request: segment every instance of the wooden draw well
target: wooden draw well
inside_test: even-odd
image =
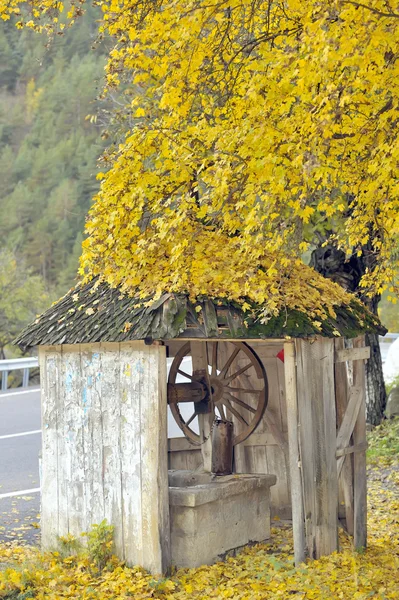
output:
[[[104,285],[89,284],[76,288],[45,313],[16,340],[23,347],[38,345],[41,371],[43,433],[42,462],[42,546],[53,547],[59,535],[78,534],[105,518],[115,526],[115,545],[118,555],[130,564],[139,564],[154,573],[166,572],[171,563],[171,510],[169,502],[168,470],[206,472],[211,470],[211,430],[215,414],[234,423],[234,473],[261,479],[261,474],[276,475],[276,485],[269,481],[271,515],[292,520],[296,563],[338,550],[338,519],[354,537],[356,547],[366,546],[366,442],[364,362],[370,354],[364,343],[364,332],[381,332],[381,325],[364,309],[342,311],[330,328],[315,332],[310,323],[286,318],[251,328],[237,309],[208,300],[202,303],[199,315],[185,296],[167,294],[148,308]],[[185,436],[167,438],[168,405]],[[85,309],[76,315],[76,297]],[[249,483],[242,483],[241,492],[249,494]]]

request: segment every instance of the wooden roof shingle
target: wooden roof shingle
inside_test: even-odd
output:
[[[107,284],[96,279],[86,283],[77,285],[21,332],[15,343],[24,348],[40,345],[52,345],[106,342],[120,342],[139,339],[160,340],[179,338],[261,339],[270,338],[307,337],[318,335],[329,337],[341,336],[350,338],[367,332],[382,334],[387,333],[376,316],[372,315],[361,302],[354,297],[349,305],[335,307],[336,317],[328,316],[317,326],[306,313],[295,310],[286,310],[262,323],[258,316],[262,307],[253,306],[251,310],[244,312],[239,306],[224,299],[202,299],[192,303],[186,294],[166,293],[151,303],[150,298],[144,301],[123,293],[117,288],[112,288]]]

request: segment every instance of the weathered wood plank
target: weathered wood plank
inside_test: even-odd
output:
[[[353,535],[354,519],[353,492],[353,467],[351,457],[343,461],[340,477],[338,470],[340,492],[343,499],[345,510],[345,519],[346,529],[350,535]],[[335,390],[337,421],[337,430],[341,427],[347,409],[348,401],[348,376],[346,362],[336,363],[334,368],[335,380]],[[344,339],[340,338],[335,341],[335,351],[343,349],[345,344]],[[338,458],[337,452],[336,457]]]
[[[338,490],[335,453],[336,449],[335,426],[336,422],[334,388],[334,354],[333,339],[318,338],[311,342],[304,340],[296,340],[297,354],[297,386],[300,429],[300,448],[302,471],[307,548],[310,557],[318,557],[333,552],[338,546],[337,522]]]
[[[68,532],[77,537],[92,524],[86,519],[87,512],[85,503],[86,499],[85,488],[86,483],[85,464],[84,432],[85,422],[82,400],[81,371],[81,358],[80,353],[76,352],[76,347],[64,345],[62,349],[62,355],[61,376],[63,380],[63,396],[61,400],[60,411],[63,416],[64,431],[61,433],[65,440],[65,458],[67,469],[65,484],[65,491],[68,504]],[[61,476],[62,470],[58,474]]]
[[[81,399],[83,411],[83,429],[84,461],[85,478],[84,482],[85,502],[85,513],[88,526],[100,522],[104,517],[103,463],[103,434],[101,385],[102,373],[101,357],[99,344],[84,344],[80,345],[81,353]]]
[[[42,434],[41,486],[41,534],[42,548],[47,549],[52,548],[59,532],[58,523],[58,467],[57,454],[58,444],[56,399],[59,387],[57,370],[59,350],[55,347],[39,348],[39,359],[41,375]]]
[[[336,440],[336,450],[347,447],[349,444],[356,421],[358,417],[360,408],[362,404],[362,391],[361,386],[353,386],[349,392],[349,400],[347,406]],[[344,457],[340,457],[337,462],[337,471],[339,477],[341,470],[344,461]]]
[[[167,450],[167,401],[166,378],[166,350],[164,346],[144,346],[143,353],[142,373],[143,385],[140,406],[141,432],[141,485],[143,565],[152,573],[165,573],[170,565],[170,542]]]
[[[287,470],[287,456],[283,451],[280,446],[276,444],[263,446],[266,456],[267,471],[259,471],[257,468],[257,472],[264,472],[276,475],[277,479],[277,484],[271,488],[271,504],[272,514],[286,518],[290,518],[291,501],[290,490],[288,485],[289,477]],[[263,447],[254,447],[258,450]]]
[[[172,469],[183,470],[190,470],[194,471],[198,469],[202,466],[202,457],[201,452],[199,447],[194,451],[168,451],[168,468],[174,470]]]
[[[305,560],[305,536],[304,513],[302,487],[302,480],[300,466],[298,420],[297,389],[297,378],[295,360],[295,348],[293,343],[286,343],[284,347],[285,361],[285,394],[287,406],[287,423],[288,431],[290,482],[292,513],[294,544],[295,565],[297,565]]]
[[[348,362],[346,361],[368,360],[370,357],[370,348],[363,346],[364,347],[342,348],[336,350],[335,355],[335,363]]]
[[[271,432],[266,431],[259,433],[256,431],[250,435],[247,439],[242,442],[239,446],[243,447],[250,446],[260,446],[273,445],[277,443],[274,436]]]
[[[125,559],[131,564],[143,565],[144,556],[142,532],[142,513],[141,476],[141,404],[143,393],[143,387],[142,342],[132,342],[128,344],[120,344],[120,388],[121,424],[120,437],[122,493],[123,498],[121,519],[122,523],[125,554]],[[116,396],[115,401],[119,401]]]
[[[212,412],[198,415],[201,440],[201,449],[203,460],[203,467],[206,472],[211,472],[212,454],[212,448],[211,429],[214,417]],[[206,342],[198,341],[196,342],[191,342],[191,352],[193,373],[195,372],[199,373],[207,380],[209,376],[208,369],[208,359]]]
[[[367,483],[366,460],[366,451],[354,453],[354,544],[357,549],[366,547],[367,543]],[[365,392],[365,366],[364,361],[357,361],[353,363],[353,383],[355,387],[361,390],[361,402],[357,420],[353,432],[353,441],[355,446],[366,443],[366,415]],[[364,344],[364,337],[354,339],[354,348],[361,348]]]
[[[59,346],[55,358],[55,366],[57,389],[55,396],[55,408],[57,415],[57,469],[58,491],[58,536],[64,536],[69,533],[68,512],[68,498],[70,478],[70,465],[68,464],[67,437],[68,428],[67,415],[65,411],[65,388],[63,376],[63,347]]]
[[[337,528],[338,516],[338,485],[335,454],[336,450],[336,432],[335,428],[336,418],[334,383],[334,341],[326,338],[320,341],[321,348],[320,361],[321,377],[315,372],[316,383],[321,385],[318,394],[320,401],[315,404],[318,425],[316,429],[316,481],[317,489],[316,512],[316,558],[332,553],[338,549],[338,532]]]
[[[189,442],[187,438],[182,437],[180,438],[168,438],[168,452],[183,452],[198,451],[200,447]]]
[[[103,435],[103,467],[104,515],[108,522],[114,524],[114,540],[116,552],[120,558],[125,558],[122,518],[122,478],[121,465],[122,461],[120,445],[121,431],[121,416],[120,391],[119,366],[120,358],[120,348],[118,343],[101,343],[100,347],[102,375],[101,380],[101,388]]]
[[[280,359],[276,359],[276,366],[278,383],[279,395],[279,399],[281,416],[282,430],[285,435],[288,429],[287,418],[287,411],[285,393],[285,364]]]
[[[315,484],[316,474],[315,476],[314,439],[314,432],[311,383],[312,379],[312,356],[309,356],[310,352],[310,347],[309,343],[305,341],[297,340],[295,344],[297,364],[297,393],[299,432],[299,448],[301,468],[306,544],[306,553],[310,558],[314,557],[315,551],[315,501],[316,497]],[[287,413],[290,409],[290,405],[287,397]],[[291,474],[291,486],[293,486],[292,479]]]
[[[367,450],[368,444],[367,442],[362,442],[362,443],[352,446],[347,447],[339,450],[337,450],[336,455],[337,458],[342,456],[346,456],[352,454],[352,453],[363,452]]]
[[[269,472],[277,475],[277,483],[271,490],[271,512],[284,518],[291,518],[291,503],[288,460],[287,421],[285,398],[284,364],[276,358],[277,353],[283,348],[282,342],[277,346],[266,341],[250,342],[258,357],[262,362],[267,374],[269,390],[269,401],[264,414],[256,430],[245,440],[234,449],[235,472],[246,473],[254,473]],[[240,387],[256,389],[260,385],[249,376],[251,372],[247,372],[241,375]],[[248,393],[241,398],[248,402]],[[265,450],[260,449],[263,445]]]

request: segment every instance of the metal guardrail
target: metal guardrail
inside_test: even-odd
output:
[[[383,364],[385,363],[387,356],[389,348],[394,341],[399,337],[399,333],[388,333],[384,336],[379,336],[379,342],[381,351],[381,355]]]
[[[399,333],[392,333],[388,332],[385,336],[379,336],[379,339],[380,343],[390,343],[392,342],[399,337]]]
[[[23,370],[22,387],[28,387],[29,383],[29,372],[31,368],[37,368],[39,365],[38,359],[34,357],[27,357],[29,358],[8,359],[4,360],[0,360],[1,384],[1,391],[6,391],[8,388],[8,375],[10,371],[17,370]]]

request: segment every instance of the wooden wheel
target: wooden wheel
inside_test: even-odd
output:
[[[168,385],[168,402],[176,422],[190,442],[197,445],[201,445],[198,418],[202,413],[212,413],[216,417],[233,420],[234,424],[233,444],[235,445],[245,440],[256,428],[262,417],[268,401],[268,386],[267,377],[262,364],[252,349],[244,343],[234,342],[204,342],[197,341],[186,343],[175,356],[169,372]],[[198,362],[198,346],[202,349],[200,353],[201,358]],[[193,360],[194,352],[197,357]]]

